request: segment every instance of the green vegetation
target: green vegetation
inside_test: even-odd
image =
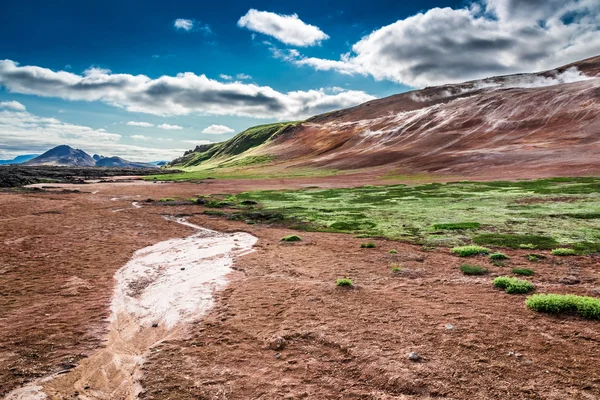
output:
[[[363,248],[376,248],[376,244],[372,242],[368,242],[370,243],[362,243],[360,247]]]
[[[524,248],[547,249],[555,248],[559,243],[551,237],[537,235],[515,234],[510,234],[490,233],[488,234],[482,234],[474,237],[473,240],[476,244],[506,247],[516,249],[526,247]]]
[[[389,255],[390,254],[394,255],[398,253],[398,251],[394,249],[392,249],[389,251]]]
[[[600,299],[584,296],[554,294],[536,294],[527,298],[526,302],[526,306],[531,309],[540,312],[555,314],[575,314],[587,319],[600,319]]]
[[[172,202],[176,200],[173,198],[162,198],[158,200],[160,201],[158,202]]]
[[[459,256],[460,257],[465,257],[477,255],[484,255],[490,253],[490,249],[484,247],[472,245],[464,246],[455,247],[451,249],[451,253]]]
[[[401,271],[402,269],[399,264],[394,263],[392,264],[391,265],[391,269],[393,273],[397,273]]]
[[[336,280],[336,286],[343,287],[353,287],[353,282],[351,279],[347,278],[341,278]]]
[[[559,256],[572,256],[577,254],[576,250],[569,248],[558,248],[551,251],[552,255]]]
[[[535,273],[533,270],[524,268],[515,268],[511,271],[515,274],[525,276],[531,276],[535,274]]]
[[[483,275],[488,273],[488,269],[478,266],[466,264],[464,264],[460,266],[460,270],[466,275]]]
[[[296,235],[289,235],[282,238],[281,237],[281,241],[289,242],[293,242],[302,241],[302,239],[300,236]]]
[[[546,258],[546,256],[540,254],[530,253],[532,254],[527,254],[526,256],[530,262],[536,262]]]
[[[433,225],[433,229],[438,230],[457,230],[478,229],[481,225],[482,224],[475,222],[463,222],[461,223],[445,223],[435,224]]]
[[[510,258],[504,254],[505,253],[497,252],[489,255],[489,259],[498,261],[499,260],[506,260]]]
[[[351,233],[359,237],[380,237],[417,243],[427,247],[451,247],[475,244],[488,247],[529,248],[533,251],[570,246],[581,254],[600,252],[600,219],[559,218],[554,215],[598,213],[600,209],[600,178],[581,178],[565,178],[516,181],[435,183],[414,185],[369,186],[337,189],[307,188],[299,190],[259,191],[241,193],[226,201],[238,202],[249,201],[257,202],[254,208],[280,214],[283,222],[303,230]],[[478,221],[479,229],[436,229],[435,225],[448,220],[450,215],[453,221]],[[245,177],[255,173],[250,166],[236,177]]]
[[[531,282],[512,277],[502,276],[494,279],[493,283],[495,287],[503,289],[509,294],[521,294],[528,293],[535,290],[535,286]]]

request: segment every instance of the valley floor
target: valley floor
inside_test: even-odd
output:
[[[432,248],[386,240],[373,240],[376,249],[359,248],[366,240],[348,234],[292,231],[281,226],[255,225],[207,215],[201,205],[161,202],[145,203],[145,199],[187,198],[218,193],[233,194],[256,189],[296,189],[314,185],[322,187],[355,186],[369,182],[329,181],[325,178],[275,179],[266,180],[206,181],[202,184],[134,182],[69,185],[82,192],[0,192],[0,396],[24,384],[57,372],[68,376],[74,367],[104,347],[116,271],[123,267],[137,250],[171,238],[185,238],[195,229],[168,221],[163,216],[186,216],[191,223],[221,232],[247,232],[259,239],[254,252],[236,258],[227,288],[217,292],[214,306],[203,319],[187,324],[185,335],[153,346],[142,365],[141,399],[248,399],[303,398],[326,399],[591,399],[600,398],[600,323],[575,317],[538,314],[524,307],[525,295],[510,295],[492,287],[491,277],[508,274],[515,267],[535,268],[535,275],[527,278],[535,284],[538,292],[566,293],[599,296],[600,262],[598,255],[555,257],[548,251],[535,251],[547,257],[533,264],[526,258],[531,249],[501,250],[510,257],[505,266],[495,266],[483,255],[466,261],[487,267],[490,275],[465,277],[458,268],[466,260],[451,255],[448,248]],[[79,393],[66,387],[48,398],[78,398]],[[356,286],[352,289],[337,288],[334,281],[343,277],[351,278]],[[286,243],[279,239],[290,234],[302,235],[302,242]],[[407,357],[413,351],[422,358],[414,362]]]

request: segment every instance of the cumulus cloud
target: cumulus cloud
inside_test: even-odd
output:
[[[132,135],[131,138],[135,140],[149,140],[150,138],[150,137],[142,135]]]
[[[181,19],[176,19],[174,22],[174,27],[177,29],[181,29],[187,31],[191,31],[194,25],[193,20],[189,19],[183,19],[179,18]]]
[[[12,92],[72,100],[99,101],[131,111],[165,116],[170,115],[187,115],[192,113],[218,115],[231,115],[284,120],[288,119],[302,119],[331,110],[353,106],[374,99],[374,97],[362,91],[350,90],[330,95],[323,89],[282,93],[267,86],[238,82],[222,82],[189,72],[152,79],[144,75],[117,74],[95,70],[91,73],[83,76],[65,71],[56,71],[36,66],[21,66],[10,60],[0,60],[0,85]]]
[[[224,74],[220,74],[219,77],[224,80],[232,80],[233,78],[232,76]]]
[[[252,79],[252,76],[242,73],[239,73],[235,75],[238,80],[247,80]]]
[[[213,142],[206,140],[183,140],[180,142],[185,143],[186,143],[194,145],[202,145],[209,144],[213,143]]]
[[[0,158],[11,157],[21,154],[42,153],[55,146],[65,144],[84,149],[91,154],[110,154],[136,161],[147,161],[155,159],[171,159],[178,155],[186,149],[175,149],[153,148],[120,144],[121,135],[100,129],[96,129],[86,126],[72,124],[53,118],[41,117],[26,111],[0,110]]]
[[[3,101],[5,102],[0,102],[0,108],[7,108],[12,109],[18,111],[24,111],[27,109],[26,108],[23,104],[16,101]]]
[[[461,9],[443,8],[434,8],[380,28],[365,36],[352,46],[351,52],[341,55],[339,60],[305,57],[299,54],[287,54],[285,59],[299,65],[309,66],[317,70],[333,70],[345,74],[371,75],[377,80],[388,80],[414,87],[419,87],[472,80],[496,75],[545,70],[600,54],[600,2],[592,0],[483,0]]]
[[[231,133],[235,132],[235,130],[229,127],[222,125],[218,125],[214,124],[202,130],[202,133],[209,134],[222,134]]]
[[[307,24],[298,18],[298,14],[287,15],[283,15],[270,12],[260,11],[251,8],[246,14],[239,19],[238,24],[239,27],[244,27],[252,31],[271,36],[286,44],[303,47],[316,45],[329,38],[329,36],[315,26]]]
[[[164,123],[157,126],[159,129],[168,130],[182,130],[183,128],[183,127],[176,125],[171,125]]]
[[[153,127],[154,125],[152,123],[135,121],[130,121],[125,124],[129,126],[146,127]]]

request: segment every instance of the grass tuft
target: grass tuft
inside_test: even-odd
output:
[[[555,314],[575,314],[587,319],[600,319],[600,299],[584,296],[554,294],[536,294],[527,298],[526,302],[526,306],[531,309],[540,312]]]
[[[524,268],[515,268],[511,271],[515,274],[525,276],[531,276],[535,274],[535,273],[533,270]]]
[[[341,278],[336,280],[336,286],[341,287],[353,287],[353,282],[351,279],[347,278]]]
[[[535,286],[531,282],[512,277],[502,276],[494,279],[493,282],[494,286],[498,288],[505,289],[506,293],[511,294],[521,294],[528,293],[535,290]]]
[[[558,248],[551,251],[552,255],[559,256],[572,256],[577,254],[577,253],[574,249],[568,248]]]
[[[464,246],[455,247],[451,249],[451,253],[457,255],[461,257],[466,257],[476,255],[484,255],[490,253],[490,249],[484,247],[472,245]]]
[[[481,225],[480,223],[476,222],[462,222],[460,223],[445,223],[435,224],[434,223],[433,228],[437,230],[459,230],[478,229]]]
[[[360,247],[363,248],[376,248],[376,244],[372,242],[368,242],[370,243],[362,243]]]
[[[473,240],[476,244],[483,245],[487,245],[512,248],[514,249],[525,248],[550,249],[557,247],[558,243],[554,238],[545,236],[535,235],[502,234],[502,233],[490,233],[486,234],[482,234],[474,237]]]
[[[506,254],[499,252],[497,252],[489,255],[489,259],[494,260],[505,260],[509,259],[509,257],[505,255]]]
[[[466,275],[483,275],[488,273],[488,269],[478,266],[466,264],[464,264],[460,266],[460,270]]]
[[[293,242],[302,241],[302,239],[300,236],[296,235],[289,235],[282,238],[281,237],[281,241],[288,242]]]
[[[394,255],[398,253],[398,251],[394,249],[392,249],[389,251],[389,255],[390,254]]]

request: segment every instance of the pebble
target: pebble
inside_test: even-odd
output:
[[[408,356],[408,358],[412,361],[417,361],[421,360],[421,356],[417,353],[415,352],[410,352]]]
[[[284,338],[280,337],[275,337],[269,344],[269,348],[271,348],[273,350],[279,351],[284,349],[286,344],[286,342]]]
[[[445,329],[448,330],[454,330],[457,328],[452,324],[449,323],[445,325]]]

